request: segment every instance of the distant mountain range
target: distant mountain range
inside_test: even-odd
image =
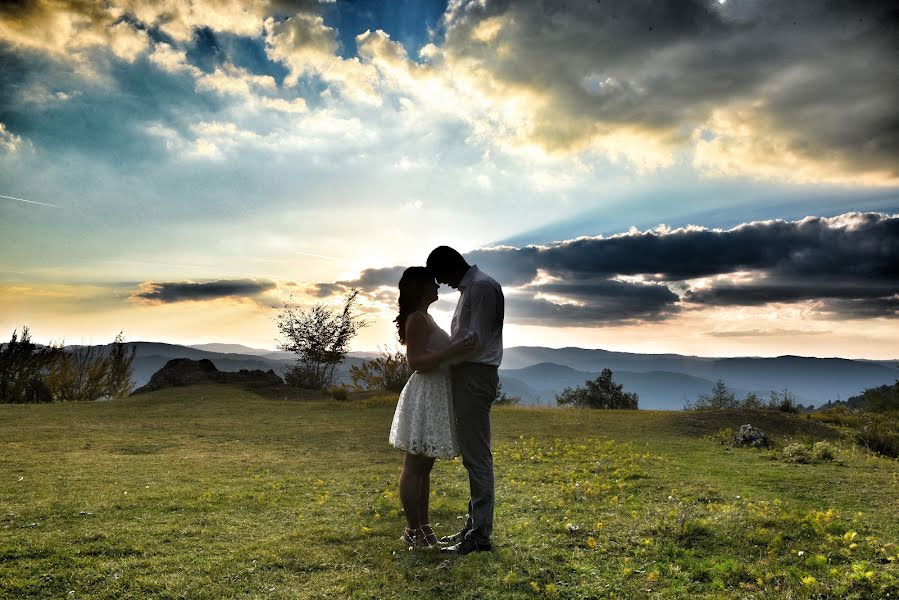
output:
[[[894,383],[899,377],[899,361],[881,361],[785,356],[774,358],[712,358],[669,354],[651,355],[578,348],[513,347],[505,349],[500,375],[503,388],[507,393],[521,397],[524,404],[554,405],[553,398],[566,387],[574,387],[597,377],[604,368],[612,369],[614,381],[624,385],[624,390],[638,393],[640,407],[648,409],[679,409],[702,393],[710,392],[715,382],[721,378],[740,398],[752,390],[766,400],[770,391],[790,390],[801,403],[818,406],[832,400],[845,399],[871,387]],[[152,342],[131,342],[137,348],[134,366],[136,386],[144,385],[154,373],[172,358],[210,359],[221,372],[245,369],[273,370],[280,375],[295,362],[292,353],[252,348],[237,344],[209,344],[186,346]],[[337,372],[339,379],[349,384],[349,368],[377,355],[370,352],[351,353]]]
[[[550,404],[555,394],[566,386],[580,385],[588,379],[595,378],[603,368],[612,369],[614,381],[624,384],[624,390],[639,393],[641,408],[676,409],[703,393],[708,393],[717,380],[722,380],[741,397],[752,390],[766,400],[771,391],[789,390],[796,395],[799,402],[817,406],[834,399],[845,399],[870,387],[894,383],[899,377],[899,361],[876,361],[788,356],[772,358],[711,358],[670,354],[650,355],[577,348],[514,347],[505,350],[502,371],[504,388],[531,403]]]

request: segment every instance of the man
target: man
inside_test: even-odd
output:
[[[496,396],[499,381],[498,370],[503,354],[502,333],[504,314],[504,296],[500,285],[475,265],[469,265],[458,251],[446,246],[440,246],[432,251],[427,260],[427,267],[438,281],[460,290],[461,294],[451,323],[451,336],[454,341],[470,334],[476,334],[477,343],[473,352],[452,369],[453,405],[463,463],[469,475],[470,497],[466,522],[460,533],[442,538],[441,542],[449,544],[442,552],[464,555],[471,552],[491,550],[494,507],[494,476],[491,443],[490,410]]]

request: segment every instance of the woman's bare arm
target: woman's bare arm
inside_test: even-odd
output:
[[[407,362],[414,371],[422,372],[432,370],[445,360],[456,355],[471,352],[476,344],[476,337],[465,337],[451,344],[446,349],[439,351],[430,351],[426,350],[429,327],[427,320],[421,312],[414,312],[407,317],[405,326],[406,330]]]

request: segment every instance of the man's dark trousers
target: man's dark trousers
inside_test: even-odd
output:
[[[457,432],[464,466],[468,472],[470,488],[468,516],[464,530],[470,531],[466,536],[480,543],[489,542],[492,534],[494,507],[494,475],[491,439],[490,411],[496,396],[499,380],[497,367],[480,363],[463,362],[452,368],[453,402]]]

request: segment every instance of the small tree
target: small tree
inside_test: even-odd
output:
[[[0,403],[31,403],[52,401],[52,395],[44,382],[44,372],[53,350],[47,347],[39,347],[31,341],[29,328],[25,325],[19,337],[18,331],[14,331],[9,342],[0,349]]]
[[[373,390],[383,390],[400,393],[413,372],[408,364],[406,355],[400,349],[392,353],[384,348],[378,357],[364,362],[358,366],[354,365],[350,369],[350,374],[354,390],[358,391]]]
[[[106,386],[110,362],[108,356],[104,355],[100,347],[94,346],[72,347],[67,349],[60,345],[53,348],[53,353],[47,367],[46,382],[56,401],[93,401],[106,395]]]
[[[129,395],[133,387],[133,363],[136,351],[136,347],[132,345],[130,355],[124,340],[123,332],[119,332],[114,341],[108,357],[108,368],[104,383],[104,389],[105,395],[111,398],[122,398]]]
[[[495,405],[516,405],[521,402],[521,398],[517,396],[511,395],[507,393],[503,389],[501,381],[498,385],[497,391],[496,398],[494,402]]]
[[[760,397],[754,392],[749,392],[742,402],[740,408],[753,410],[762,409],[766,406]]]
[[[345,359],[351,340],[366,323],[355,311],[355,304],[360,290],[355,289],[347,294],[342,310],[335,310],[320,302],[307,310],[299,310],[285,304],[277,319],[278,328],[284,338],[278,345],[279,349],[295,353],[297,357],[296,365],[285,374],[285,380],[288,384],[304,388],[322,390],[330,388],[334,381],[335,368]]]
[[[566,388],[554,398],[559,406],[570,405],[578,407],[605,409],[638,409],[638,394],[623,392],[623,385],[613,383],[612,378],[612,371],[605,368],[596,380],[589,380],[584,383],[586,387]]]
[[[708,410],[731,409],[739,408],[739,403],[736,399],[734,393],[729,390],[723,380],[718,380],[714,386],[711,394],[699,394],[697,400],[687,405],[687,410]]]
[[[796,397],[790,390],[786,388],[780,392],[772,391],[771,390],[768,408],[788,412],[795,413],[799,412],[799,406],[797,403]]]

